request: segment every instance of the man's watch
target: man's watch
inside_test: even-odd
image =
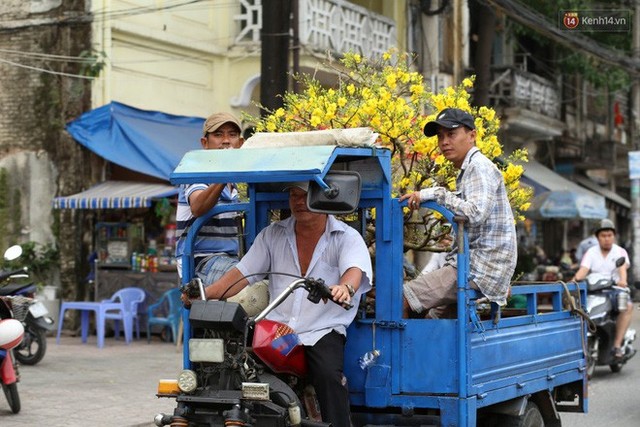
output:
[[[350,298],[354,296],[356,291],[355,291],[354,287],[350,284],[348,283],[344,283],[346,284],[343,284],[348,290]]]

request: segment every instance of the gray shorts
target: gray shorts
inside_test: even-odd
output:
[[[219,279],[228,271],[236,265],[239,261],[237,257],[231,256],[224,254],[216,254],[208,257],[201,261],[198,265],[195,272],[197,276],[202,280],[205,287],[210,285]]]
[[[419,275],[418,277],[404,284],[403,290],[404,296],[408,302],[412,310],[418,313],[437,307],[444,306],[457,303],[457,269],[450,265],[446,265],[441,268],[428,273]],[[479,290],[477,286],[474,282],[470,282],[471,288]]]

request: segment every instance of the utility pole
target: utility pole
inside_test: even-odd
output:
[[[637,176],[638,156],[640,152],[636,151],[629,154],[630,162],[629,169],[630,175],[632,208],[631,217],[632,218],[633,246],[632,265],[634,273],[634,282],[640,280],[640,177]],[[630,143],[634,150],[639,150],[639,139],[640,133],[637,125],[640,112],[640,81],[637,76],[633,76],[633,81],[631,95],[631,102],[632,108],[629,120],[630,126]],[[640,57],[640,2],[635,1],[633,17],[632,41],[633,57],[637,61]],[[629,283],[630,287],[636,285]]]
[[[294,76],[298,76],[300,72],[300,54],[301,46],[300,48],[299,29],[299,0],[291,0],[292,8],[292,27],[293,47],[292,45],[293,59],[292,70]],[[300,93],[300,85],[298,79],[294,78],[293,83],[293,93]]]
[[[265,116],[271,111],[283,106],[283,97],[288,85],[288,57],[290,34],[289,36],[290,24],[291,0],[262,0],[261,59],[261,69],[260,102],[263,107],[260,115]]]
[[[462,0],[454,0],[453,5],[453,20],[454,24],[453,33],[453,84],[458,85],[462,80],[462,26],[462,10],[463,4]]]

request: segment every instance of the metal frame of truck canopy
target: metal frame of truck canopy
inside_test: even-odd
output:
[[[349,328],[344,370],[348,379],[352,405],[377,417],[384,413],[407,417],[412,414],[439,412],[442,426],[475,426],[478,410],[504,402],[525,402],[528,397],[542,392],[548,396],[547,411],[556,412],[555,400],[570,401],[565,405],[557,405],[558,410],[587,411],[586,363],[583,348],[585,325],[579,316],[564,307],[563,299],[573,292],[582,303],[586,297],[585,289],[575,284],[531,284],[512,287],[512,295],[526,295],[526,313],[514,317],[483,320],[477,314],[480,294],[467,286],[469,256],[466,235],[457,229],[465,224],[457,221],[450,212],[432,202],[423,203],[424,207],[439,211],[453,226],[462,245],[458,258],[458,305],[457,319],[402,319],[403,205],[391,197],[390,151],[382,148],[349,148],[330,146],[308,147],[258,148],[235,150],[199,150],[187,153],[170,178],[173,184],[239,182],[248,183],[249,203],[214,208],[207,216],[198,219],[189,231],[183,263],[183,283],[192,279],[193,266],[192,245],[197,230],[209,217],[223,211],[240,210],[246,212],[245,227],[247,248],[260,230],[268,225],[268,210],[288,207],[284,184],[293,181],[313,180],[324,186],[323,179],[330,170],[355,170],[361,175],[362,187],[359,209],[376,208],[376,256],[374,267],[376,289],[375,316],[368,319],[363,310]],[[363,371],[356,361],[360,355],[375,348],[381,351],[377,363]],[[541,313],[537,297],[541,292],[551,296],[552,306]],[[190,335],[188,315],[184,313],[185,343]],[[184,345],[184,366],[189,368],[188,345]],[[560,387],[568,397],[552,396]],[[572,395],[578,395],[577,403],[572,403]]]

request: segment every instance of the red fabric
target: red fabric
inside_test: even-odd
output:
[[[614,122],[615,126],[623,125],[624,123],[624,116],[621,114],[619,102],[615,102],[614,105]]]

